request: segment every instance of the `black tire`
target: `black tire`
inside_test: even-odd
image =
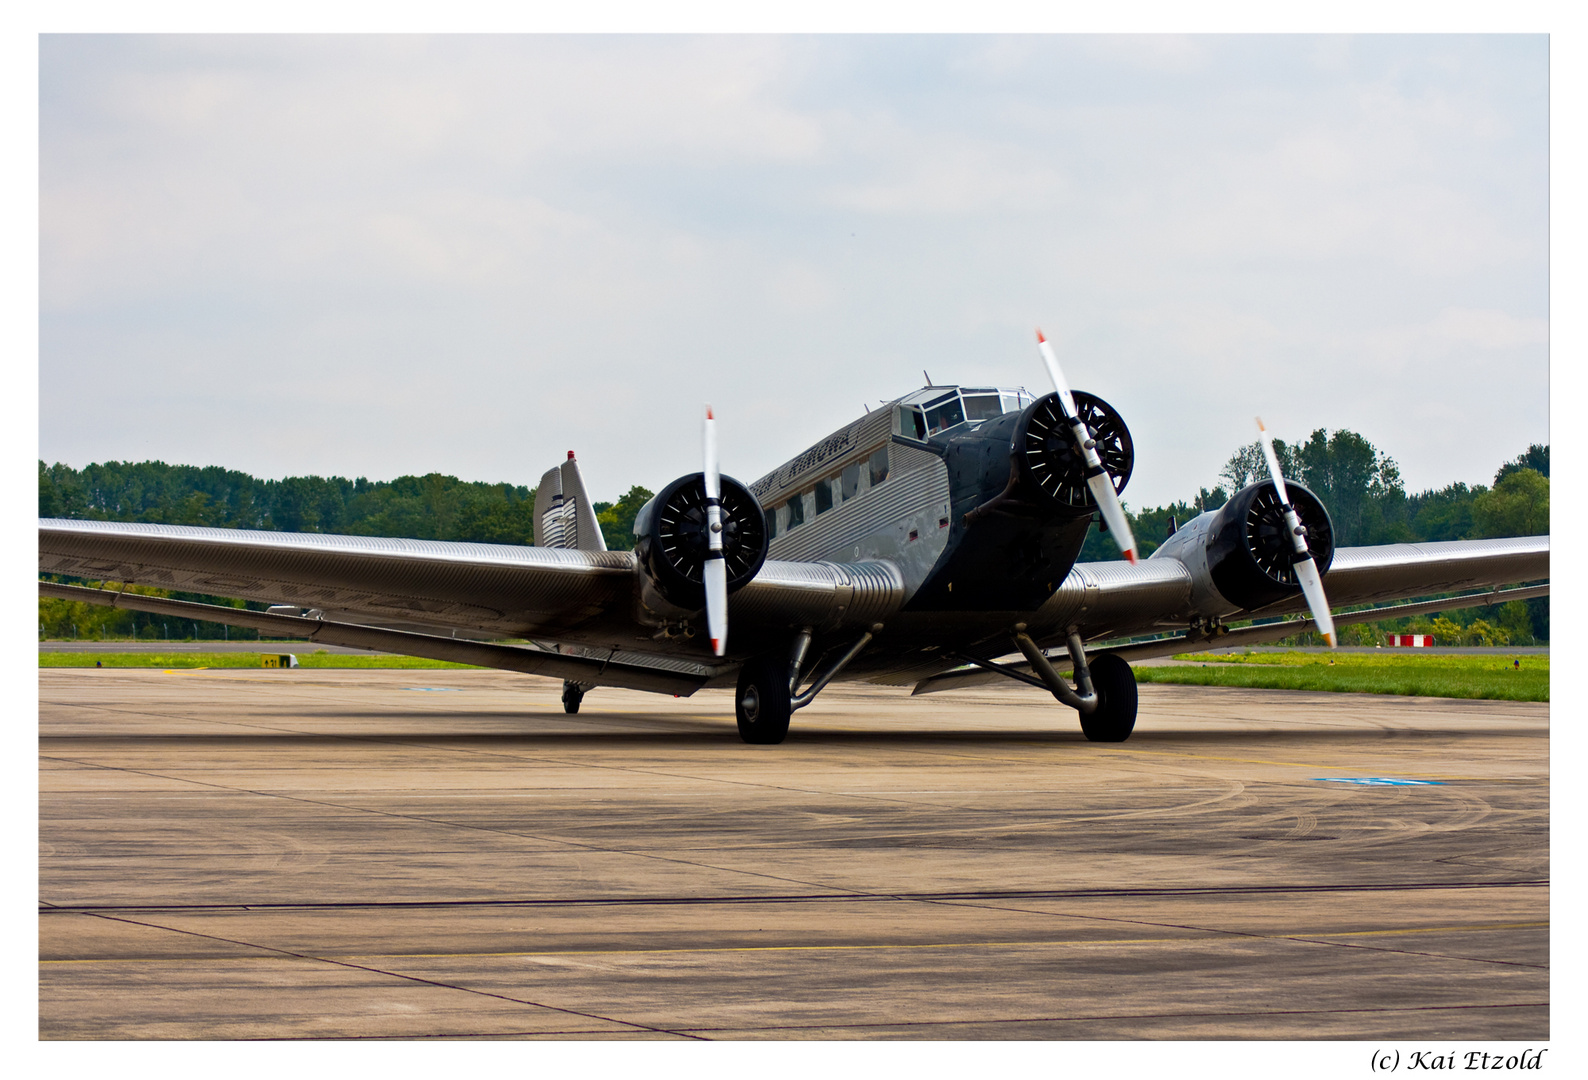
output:
[[[565,681],[562,694],[562,702],[566,714],[578,714],[586,689],[579,683]]]
[[[736,710],[738,730],[742,741],[752,744],[768,745],[781,743],[787,735],[791,714],[788,661],[773,656],[763,656],[750,660],[741,671],[736,692]]]
[[[1131,735],[1137,715],[1138,697],[1136,680],[1130,665],[1114,653],[1105,653],[1092,660],[1089,666],[1094,688],[1100,699],[1098,707],[1092,714],[1080,714],[1080,724],[1087,739],[1096,742],[1123,742]]]

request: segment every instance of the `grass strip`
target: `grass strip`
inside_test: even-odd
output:
[[[40,668],[95,668],[192,669],[196,668],[259,669],[263,667],[261,657],[291,653],[297,657],[300,669],[475,669],[475,666],[416,657],[392,655],[336,654],[323,651],[301,652],[288,647],[278,651],[244,652],[102,653],[76,652],[41,652],[38,659]]]
[[[1197,665],[1171,665],[1136,668],[1138,682],[1456,698],[1549,702],[1549,657],[1544,655],[1429,655],[1289,652],[1285,653],[1182,654],[1174,658]]]

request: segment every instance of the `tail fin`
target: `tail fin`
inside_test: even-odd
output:
[[[593,509],[586,494],[573,452],[569,450],[567,461],[545,473],[537,489],[535,502],[534,541],[536,546],[578,550],[606,551],[606,546]]]

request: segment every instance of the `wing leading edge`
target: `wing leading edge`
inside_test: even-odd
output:
[[[231,597],[313,610],[323,623],[410,632],[416,636],[528,638],[649,654],[664,665],[673,657],[714,672],[723,667],[702,650],[635,621],[636,558],[632,552],[558,549],[315,534],[298,534],[150,524],[41,519],[39,537],[40,572]],[[904,582],[889,562],[801,563],[767,561],[755,579],[732,596],[731,607],[746,649],[753,649],[769,629],[805,625],[836,630],[885,618],[902,604]],[[239,610],[199,604],[207,611],[177,617],[244,625]],[[130,608],[152,599],[127,594],[117,604]],[[397,640],[367,648],[393,648]],[[331,641],[322,628],[317,640]]]

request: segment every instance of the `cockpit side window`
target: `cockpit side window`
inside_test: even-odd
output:
[[[925,409],[928,434],[936,434],[965,420],[965,413],[958,395],[956,394],[946,400]]]
[[[926,421],[919,406],[901,405],[895,410],[894,432],[905,437],[924,440],[927,434]]]

